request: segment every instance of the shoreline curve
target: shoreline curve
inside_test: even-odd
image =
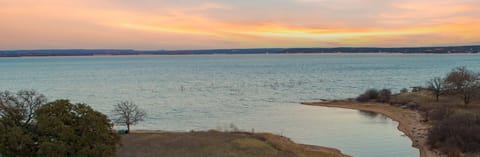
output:
[[[423,117],[417,112],[412,110],[404,109],[388,105],[389,104],[373,103],[359,103],[354,101],[346,100],[326,100],[328,101],[316,102],[302,102],[301,105],[329,107],[349,109],[358,110],[368,111],[377,113],[382,114],[386,116],[399,123],[397,127],[398,130],[402,131],[405,135],[409,137],[412,142],[412,146],[419,149],[419,157],[447,157],[438,151],[430,149],[427,143],[428,131],[431,126],[423,122],[422,123]]]

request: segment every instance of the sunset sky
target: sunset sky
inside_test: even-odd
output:
[[[134,0],[0,0],[0,49],[31,49],[70,48],[103,49],[109,48],[150,50],[155,49],[188,49],[298,47],[372,46],[385,47],[455,45],[469,45],[480,44],[480,0]]]

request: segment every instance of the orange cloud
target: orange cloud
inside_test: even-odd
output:
[[[256,22],[246,22],[241,20],[218,18],[216,14],[235,12],[241,17],[242,11],[249,11],[239,5],[231,4],[205,2],[198,5],[174,6],[163,5],[157,9],[148,9],[144,11],[124,5],[118,4],[114,1],[65,1],[53,0],[40,2],[27,0],[11,1],[0,0],[0,19],[2,23],[0,27],[0,33],[6,38],[0,38],[0,49],[45,48],[121,48],[154,49],[229,48],[264,47],[295,47],[348,46],[393,46],[457,44],[480,43],[480,19],[480,14],[473,14],[479,9],[478,5],[442,3],[432,6],[428,3],[413,2],[393,3],[389,5],[392,9],[385,11],[380,10],[378,16],[369,16],[363,19],[355,19],[354,23],[343,15],[338,18],[326,18],[314,23],[311,19],[298,16],[294,21],[284,20],[256,20]],[[322,5],[316,1],[308,0],[295,5],[302,5],[306,2],[310,5]],[[280,18],[288,10],[277,10]],[[321,11],[317,13],[329,13],[336,15],[332,12]],[[301,15],[301,9],[295,13]]]

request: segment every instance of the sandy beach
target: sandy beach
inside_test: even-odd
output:
[[[392,119],[399,122],[398,129],[401,131],[412,140],[412,146],[418,148],[420,153],[420,157],[445,157],[445,155],[440,154],[438,151],[432,150],[428,147],[427,143],[427,139],[428,131],[431,126],[423,122],[422,121],[423,117],[417,112],[412,110],[403,109],[385,104],[377,103],[359,103],[351,101],[345,100],[340,100],[336,101],[312,102],[306,102],[301,104],[315,106],[332,107],[350,109],[360,110],[374,112],[386,115]]]

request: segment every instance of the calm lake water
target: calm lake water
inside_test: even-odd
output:
[[[353,110],[305,106],[300,105],[299,102],[323,99],[337,99],[353,97],[369,88],[389,88],[396,92],[405,87],[424,85],[425,81],[435,76],[442,76],[455,66],[466,66],[474,70],[480,70],[480,55],[468,54],[455,55],[401,54],[320,54],[310,55],[235,55],[173,56],[124,56],[0,58],[0,90],[35,89],[47,95],[50,99],[67,98],[75,102],[83,102],[106,114],[110,114],[113,104],[123,100],[133,101],[147,110],[148,119],[133,129],[190,130],[200,130],[226,128],[232,123],[245,130],[266,131],[284,135],[300,143],[328,146],[341,149],[345,153],[359,157],[418,157],[418,150],[411,147],[411,141],[396,129],[397,123],[387,118]]]

